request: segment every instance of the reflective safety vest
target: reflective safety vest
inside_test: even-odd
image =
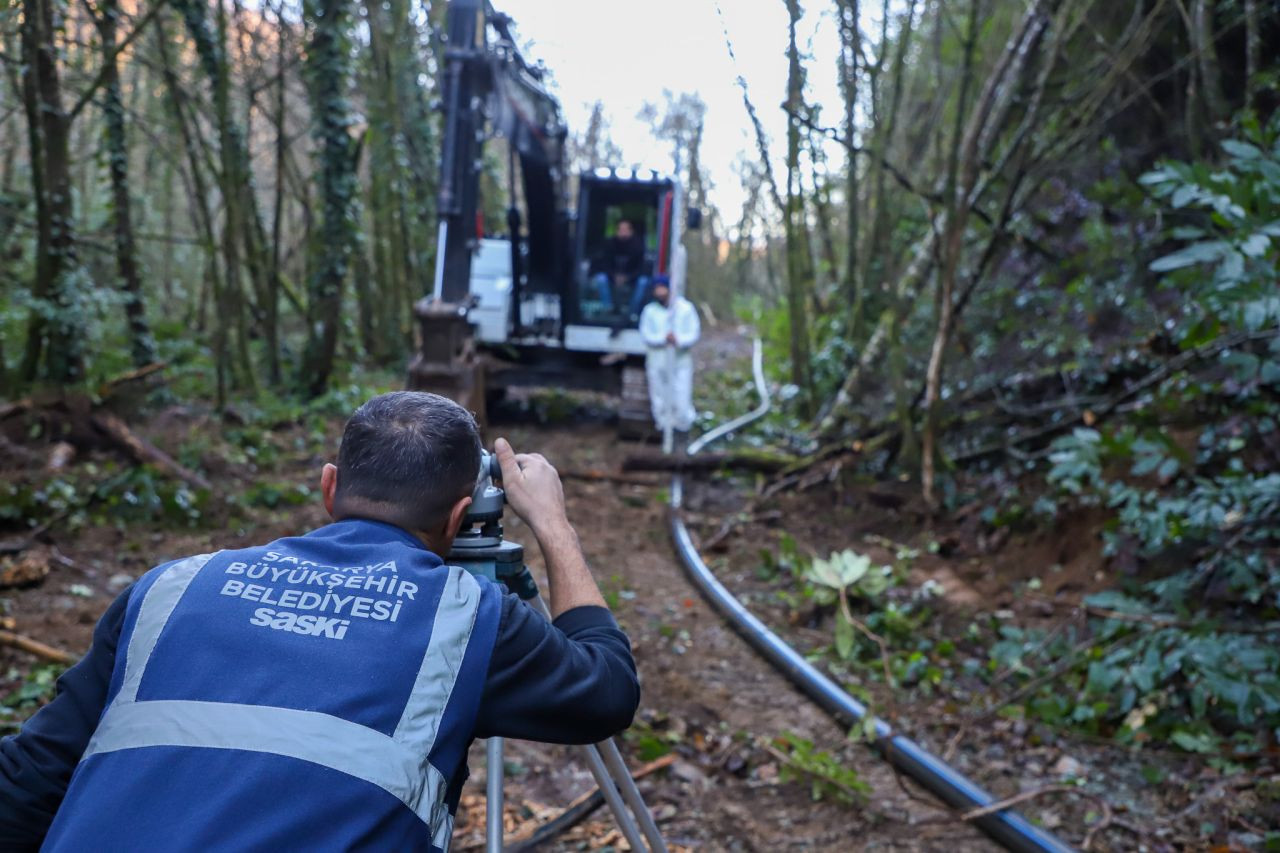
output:
[[[52,851],[175,850],[447,850],[476,715],[499,623],[501,589],[443,562],[403,530],[376,521],[348,520],[262,547],[191,557],[155,568],[139,581],[129,599],[105,709],[43,846]]]

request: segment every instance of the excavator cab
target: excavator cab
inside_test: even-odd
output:
[[[572,283],[577,299],[576,311],[570,312],[571,319],[579,323],[620,329],[636,327],[640,311],[650,298],[654,276],[666,273],[669,217],[663,203],[673,191],[672,183],[652,173],[650,177],[622,176],[612,171],[601,170],[599,174],[587,174],[580,177],[576,227],[575,263]]]

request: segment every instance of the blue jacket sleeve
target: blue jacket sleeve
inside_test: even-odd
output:
[[[0,851],[38,850],[63,798],[73,772],[89,742],[104,709],[126,606],[132,586],[115,600],[97,624],[89,653],[58,679],[55,698],[28,720],[18,734],[0,740]]]
[[[501,623],[480,705],[475,733],[478,738],[497,736],[556,743],[581,744],[598,742],[628,727],[639,704],[639,683],[628,639],[606,607],[578,607],[563,613],[552,624],[510,593],[504,597]]]

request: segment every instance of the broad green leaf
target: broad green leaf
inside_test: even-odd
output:
[[[1241,245],[1240,250],[1246,256],[1255,258],[1263,256],[1266,252],[1270,245],[1270,238],[1265,234],[1259,232],[1253,234]]]
[[[1174,731],[1170,739],[1178,746],[1189,752],[1210,753],[1216,750],[1216,739],[1212,735],[1201,733],[1192,733],[1184,730]]]
[[[1201,193],[1200,188],[1195,186],[1184,186],[1178,188],[1174,193],[1170,202],[1174,208],[1181,208],[1186,206],[1197,200]]]
[[[807,574],[811,581],[822,586],[837,590],[843,589],[845,585],[842,581],[839,569],[834,560],[814,559],[809,568]]]
[[[1154,261],[1149,265],[1149,269],[1154,272],[1165,272],[1201,263],[1219,260],[1228,248],[1228,244],[1223,241],[1206,241],[1193,244],[1171,254],[1162,257]]]
[[[858,582],[870,570],[871,564],[870,558],[850,550],[835,552],[827,559],[814,559],[808,574],[811,580],[816,583],[834,589],[844,589]]]
[[[1251,144],[1239,140],[1229,139],[1222,142],[1222,148],[1230,155],[1241,159],[1250,160],[1258,159],[1262,157],[1262,153],[1258,148]]]

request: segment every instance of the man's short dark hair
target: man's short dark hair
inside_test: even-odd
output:
[[[340,513],[359,514],[362,508],[376,512],[379,517],[411,529],[426,530],[443,521],[453,504],[473,492],[479,469],[481,443],[475,418],[464,408],[443,396],[424,392],[399,391],[373,397],[356,410],[345,426],[339,453],[335,509]]]

